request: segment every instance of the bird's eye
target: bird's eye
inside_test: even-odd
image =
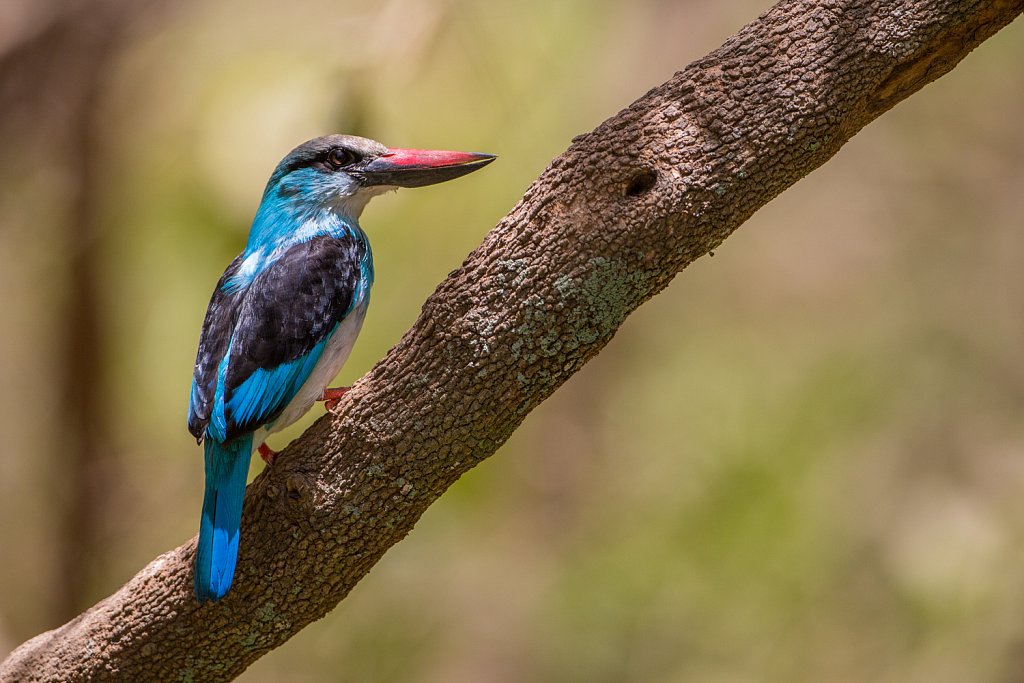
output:
[[[358,154],[346,148],[338,147],[331,150],[328,154],[327,161],[333,168],[338,169],[352,164],[357,162],[361,159]]]

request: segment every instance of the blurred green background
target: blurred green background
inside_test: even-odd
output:
[[[251,667],[239,680],[433,682],[604,681],[996,681],[1024,679],[1024,27],[1018,20],[941,79],[861,132],[836,158],[758,213],[719,249],[634,315],[604,352],[530,416],[504,449],[454,486],[333,613]],[[0,526],[0,655],[114,591],[152,558],[196,533],[201,500],[202,456],[183,424],[201,318],[217,276],[241,247],[269,171],[297,142],[329,132],[352,132],[400,146],[478,150],[500,154],[499,163],[458,183],[378,198],[363,216],[378,266],[373,307],[341,381],[356,380],[400,338],[426,297],[569,142],[705,53],[768,7],[770,2],[388,0],[372,4],[340,0],[71,1],[5,0],[0,7]],[[279,448],[323,411],[319,406],[296,428],[270,441]]]

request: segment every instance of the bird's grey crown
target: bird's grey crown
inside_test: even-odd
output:
[[[312,139],[301,144],[294,149],[280,162],[272,175],[272,182],[299,168],[316,164],[323,161],[331,150],[339,147],[352,151],[362,158],[367,159],[380,156],[389,150],[386,146],[374,140],[353,135],[333,134]]]

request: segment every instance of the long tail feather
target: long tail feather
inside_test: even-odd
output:
[[[206,483],[195,568],[194,590],[199,602],[219,599],[227,593],[231,585],[236,565],[242,507],[252,447],[252,436],[247,435],[224,445],[209,437],[205,441],[205,471]]]

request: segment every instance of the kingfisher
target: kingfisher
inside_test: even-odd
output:
[[[391,148],[370,139],[348,135],[331,135],[304,142],[283,158],[272,173],[251,226],[245,250],[231,262],[216,285],[203,322],[190,393],[187,429],[205,448],[205,490],[194,570],[194,590],[199,603],[222,598],[230,589],[236,565],[243,500],[251,455],[256,450],[271,466],[276,454],[264,443],[267,436],[295,422],[319,399],[331,410],[348,388],[328,388],[348,357],[366,315],[374,273],[370,244],[358,221],[370,198],[396,188],[431,185],[466,175],[495,160],[492,154]]]

